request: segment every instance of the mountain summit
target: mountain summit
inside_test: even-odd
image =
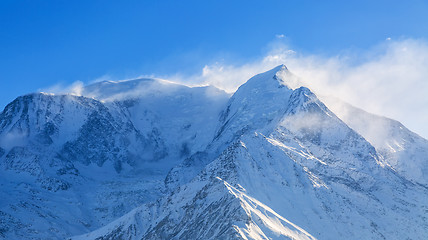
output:
[[[11,239],[291,239],[427,239],[428,180],[425,169],[427,163],[428,141],[411,132],[395,121],[367,113],[344,103],[340,106],[352,112],[352,118],[337,109],[331,109],[283,65],[271,70],[252,77],[231,96],[214,87],[189,87],[157,79],[139,79],[126,81],[97,83],[83,88],[81,96],[34,94],[19,97],[5,108],[0,117],[0,191],[5,197],[0,206],[0,238]],[[369,130],[374,124],[385,129],[388,134],[376,136]]]

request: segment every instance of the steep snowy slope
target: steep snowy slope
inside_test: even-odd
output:
[[[6,107],[0,116],[0,191],[2,196],[8,196],[0,201],[0,236],[9,239],[36,238],[62,238],[95,229],[113,220],[145,202],[154,200],[162,194],[164,177],[170,169],[188,155],[196,151],[214,134],[215,122],[220,110],[230,96],[225,93],[212,87],[191,88],[175,84],[174,87],[160,87],[162,83],[152,79],[149,86],[139,84],[140,88],[132,88],[135,94],[119,98],[115,92],[109,92],[100,83],[87,87],[93,91],[96,90],[109,100],[66,95],[32,94],[20,97]],[[127,93],[128,85],[132,85],[134,81],[111,82],[119,92]],[[152,88],[149,92],[144,92],[148,86]],[[207,126],[203,129],[204,120]]]
[[[189,87],[163,80],[157,79],[144,79],[139,79],[115,82],[109,81],[96,83],[88,86],[83,89],[82,93],[100,100],[104,102],[119,102],[122,107],[126,110],[125,114],[131,119],[136,128],[142,132],[146,132],[155,129],[162,137],[166,144],[174,153],[174,159],[190,155],[199,150],[204,150],[207,144],[212,140],[218,119],[218,113],[223,110],[226,103],[230,96],[223,91],[211,86],[203,87]],[[151,129],[145,126],[153,126]]]
[[[163,80],[146,78],[116,82],[110,81],[95,83],[82,89],[83,96],[32,94],[20,97],[6,107],[0,115],[0,193],[3,197],[0,201],[0,239],[63,239],[75,235],[74,239],[428,239],[428,194],[426,169],[427,141],[411,132],[395,121],[375,116],[345,105],[348,115],[339,108],[328,108],[283,65],[267,72],[254,76],[231,96],[213,87],[189,87]]]
[[[423,239],[428,237],[427,226],[428,192],[426,188],[405,179],[384,163],[374,147],[359,134],[349,127],[332,112],[306,87],[294,88],[286,83],[288,71],[283,65],[273,70],[252,78],[235,93],[221,117],[216,136],[204,152],[197,153],[171,171],[165,182],[173,189],[170,195],[150,204],[146,204],[97,231],[76,237],[75,239],[316,239]],[[219,152],[218,156],[209,160]]]
[[[327,104],[343,121],[360,134],[375,147],[384,163],[390,166],[400,174],[410,180],[428,186],[428,141],[409,130],[399,122],[389,118],[383,117],[368,113],[351,105],[337,99],[331,98],[324,98]]]
[[[287,77],[292,77],[291,74],[285,66],[281,65],[269,71],[254,76],[241,86],[228,102],[226,107],[222,112],[216,130],[214,138],[205,150],[189,157],[181,164],[173,169],[169,174],[166,180],[167,186],[172,189],[192,179],[203,168],[220,154],[232,142],[238,138],[244,133],[267,127],[274,119],[278,119],[286,109],[289,96],[293,93],[291,89],[287,87],[283,79]]]
[[[156,202],[138,208],[107,226],[92,233],[80,236],[74,239],[201,239],[240,239],[244,238],[259,239],[266,239],[270,235],[285,236],[296,239],[314,239],[311,235],[295,224],[280,216],[267,206],[247,195],[242,187],[235,188],[228,181],[236,177],[236,157],[247,157],[246,151],[238,144],[234,144],[226,150],[222,156],[211,164],[192,181],[179,188],[168,196]]]
[[[17,239],[25,237],[40,238],[64,237],[70,234],[99,226],[121,215],[140,204],[142,199],[154,200],[158,190],[152,191],[153,197],[146,196],[146,188],[153,188],[153,184],[132,174],[128,170],[145,161],[152,160],[151,155],[164,151],[161,146],[152,145],[157,136],[144,136],[133,128],[132,123],[120,115],[116,115],[100,102],[89,98],[70,96],[57,96],[42,94],[33,94],[18,98],[7,106],[1,117],[1,144],[5,152],[1,159],[1,195],[6,197],[1,200],[2,219],[1,224],[1,234],[7,238]],[[146,186],[136,190],[132,187],[126,187],[129,183]],[[130,197],[122,194],[127,192],[136,192]],[[161,181],[155,174],[153,181]],[[111,183],[111,177],[116,177],[115,181]]]
[[[426,190],[411,184],[402,183],[400,179],[393,175],[387,176],[396,186],[384,186],[381,179],[374,181],[373,189],[361,189],[346,182],[341,178],[320,179],[306,168],[296,162],[290,151],[285,151],[272,144],[273,140],[260,135],[256,135],[230,146],[216,161],[207,166],[198,176],[189,183],[179,188],[169,196],[151,204],[144,205],[105,227],[94,232],[80,236],[73,239],[288,239],[405,239],[422,239],[427,237],[425,230],[427,225],[423,217],[426,213]]]

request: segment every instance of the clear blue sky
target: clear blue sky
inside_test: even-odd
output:
[[[233,1],[212,0],[202,1],[74,1],[1,0],[0,5],[0,109],[17,96],[59,83],[68,84],[77,80],[88,82],[106,74],[120,78],[145,74],[165,75],[177,72],[188,72],[199,71],[203,65],[210,63],[219,58],[228,58],[237,62],[253,58],[259,57],[268,43],[278,34],[284,34],[295,49],[304,52],[329,54],[333,55],[344,49],[365,49],[389,37],[407,37],[428,39],[428,1],[296,1]]]

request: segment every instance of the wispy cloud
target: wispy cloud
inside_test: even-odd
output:
[[[93,80],[88,83],[95,83],[104,81],[108,81],[112,80],[112,77],[110,75],[106,74]]]
[[[367,111],[396,119],[402,122],[411,129],[428,138],[428,128],[426,124],[428,120],[428,67],[428,42],[408,39],[400,41],[394,41],[390,40],[356,56],[337,56],[328,58],[317,56],[299,56],[288,61],[290,70],[307,81],[310,87],[319,94],[336,96],[350,103]]]
[[[239,64],[229,64],[222,61],[204,66],[199,73],[191,75],[179,73],[172,75],[164,75],[159,77],[188,85],[212,85],[231,93],[247,80],[256,74],[266,71],[280,64],[285,64],[289,70],[302,79],[318,96],[329,95],[337,97],[355,106],[370,112],[399,120],[412,130],[427,138],[428,134],[428,74],[428,41],[418,39],[404,39],[398,40],[387,38],[381,43],[369,49],[357,51],[345,50],[339,54],[332,56],[305,54],[294,50],[287,45],[282,34],[278,34],[273,42],[268,45],[268,49],[264,55],[259,58]],[[57,93],[69,93],[78,95],[82,93],[83,82],[78,81],[68,86],[56,85],[42,91]],[[112,80],[108,75],[91,82],[98,82],[102,80]]]
[[[84,87],[84,83],[81,81],[76,81],[71,84],[67,85],[59,83],[49,87],[40,89],[37,91],[42,92],[58,94],[69,94],[79,96],[81,96]]]
[[[283,34],[276,34],[275,37],[279,39],[283,38],[286,36]]]
[[[320,95],[332,95],[363,109],[370,112],[399,120],[412,130],[424,136],[428,137],[428,81],[428,42],[424,40],[407,39],[399,40],[388,39],[370,49],[358,52],[350,51],[334,56],[327,56],[304,54],[294,51],[287,46],[278,42],[272,45],[271,50],[264,56],[256,60],[239,65],[219,63],[207,65],[202,69],[201,74],[185,78],[200,83],[213,85],[230,92],[235,91],[238,87],[255,74],[268,70],[280,64],[286,64],[290,71],[304,80],[313,91]]]

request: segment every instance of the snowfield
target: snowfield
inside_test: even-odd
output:
[[[0,206],[0,238],[7,239],[277,239],[428,239],[428,141],[410,131],[397,121],[369,113],[333,98],[319,98],[283,65],[247,80],[232,96],[214,87],[190,87],[158,79],[139,79],[115,82],[100,82],[85,87],[80,96],[37,93],[19,97],[7,106],[0,115]]]

